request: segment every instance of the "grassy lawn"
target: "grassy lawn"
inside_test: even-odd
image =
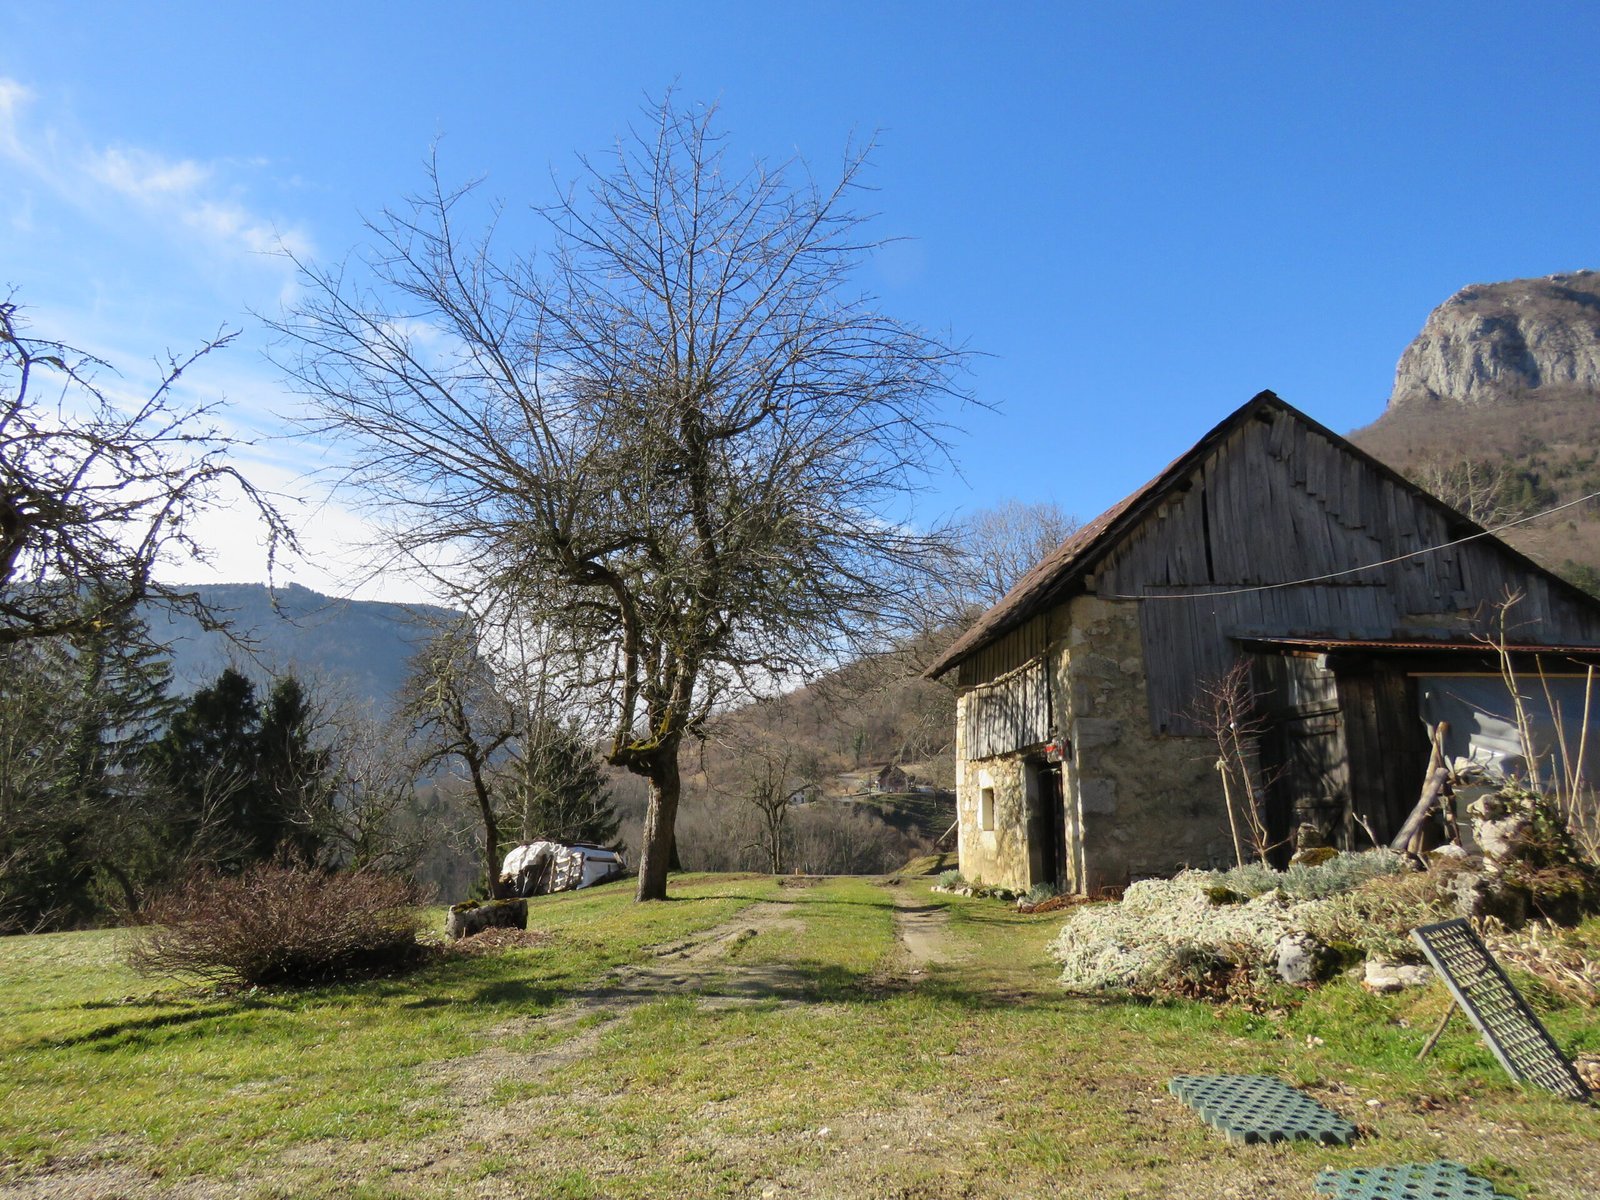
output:
[[[303,992],[224,997],[134,975],[120,964],[117,932],[0,939],[0,1195],[487,1196],[1307,1197],[1319,1168],[1456,1158],[1520,1197],[1593,1197],[1600,1170],[1600,1112],[1514,1087],[1459,1017],[1426,1063],[1413,1056],[1445,1006],[1442,986],[1395,998],[1370,997],[1350,983],[1265,997],[1254,1008],[1094,1000],[1060,994],[1043,951],[1062,916],[1023,917],[994,902],[929,894],[926,881],[829,880],[806,887],[764,878],[692,877],[674,881],[674,902],[637,907],[623,888],[536,900],[530,925],[551,935],[541,946],[482,956],[453,956],[410,978]],[[1171,1074],[1204,1071],[1275,1072],[1367,1128],[1355,1147],[1231,1147],[1164,1092]],[[911,964],[895,942],[896,901],[944,910],[942,956]],[[1568,1051],[1600,1048],[1594,1014],[1532,992],[1536,1007]]]

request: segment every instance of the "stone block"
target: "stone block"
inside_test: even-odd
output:
[[[1080,652],[1073,657],[1073,674],[1080,678],[1106,679],[1115,677],[1119,672],[1119,664],[1113,659],[1100,654]]]
[[[1081,812],[1090,815],[1111,815],[1117,811],[1117,787],[1115,779],[1081,779],[1077,782]]]
[[[1070,687],[1070,699],[1073,713],[1081,719],[1083,715],[1093,712],[1096,707],[1097,692],[1085,680],[1075,679]]]
[[[1102,718],[1081,718],[1073,722],[1071,738],[1074,746],[1080,751],[1116,744],[1122,736],[1122,725],[1120,721]]]
[[[1417,964],[1400,964],[1377,958],[1367,960],[1365,967],[1363,983],[1368,990],[1379,994],[1399,991],[1406,988],[1426,986],[1433,979],[1433,971],[1429,966]]]

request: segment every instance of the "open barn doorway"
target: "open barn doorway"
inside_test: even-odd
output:
[[[1066,886],[1066,819],[1061,765],[1037,756],[1025,760],[1025,792],[1028,809],[1028,820],[1030,884],[1048,883],[1060,889]]]

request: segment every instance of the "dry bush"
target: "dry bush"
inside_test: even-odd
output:
[[[1413,928],[1460,916],[1462,888],[1470,886],[1478,874],[1468,865],[1449,858],[1433,864],[1428,871],[1379,875],[1310,909],[1301,924],[1307,933],[1334,950],[1342,961],[1355,961],[1374,956],[1399,961],[1419,961],[1423,955],[1409,934]]]
[[[443,948],[447,954],[474,957],[497,954],[512,950],[541,948],[555,941],[554,935],[547,931],[500,927],[487,929],[470,937],[446,943]]]
[[[416,965],[426,951],[418,939],[422,918],[414,885],[395,876],[369,872],[330,874],[299,867],[259,864],[234,877],[203,873],[155,899],[145,910],[146,925],[135,932],[129,962],[143,973],[179,973],[231,987],[299,986],[387,973]]]
[[[1500,962],[1518,967],[1539,979],[1557,998],[1589,1008],[1600,1008],[1600,929],[1592,921],[1588,926],[1574,930],[1563,930],[1535,922],[1516,932],[1492,924],[1484,932],[1484,942]]]

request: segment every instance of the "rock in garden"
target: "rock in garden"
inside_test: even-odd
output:
[[[1312,939],[1304,935],[1290,934],[1279,940],[1275,949],[1275,970],[1279,979],[1288,984],[1307,984],[1315,981],[1318,973],[1318,944]]]
[[[1368,990],[1379,994],[1396,992],[1411,987],[1426,986],[1433,979],[1433,971],[1429,966],[1421,964],[1403,964],[1375,958],[1367,960],[1363,983]]]
[[[1494,865],[1515,858],[1532,828],[1527,806],[1504,794],[1491,793],[1480,798],[1469,806],[1474,839],[1489,862]]]

